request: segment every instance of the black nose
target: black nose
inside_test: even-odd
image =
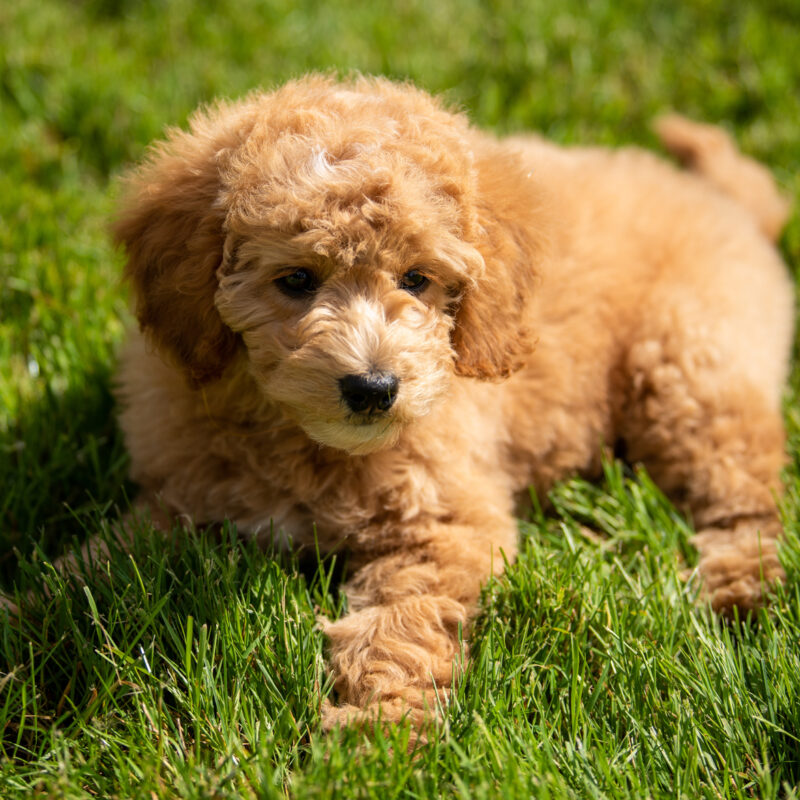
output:
[[[348,407],[355,413],[375,414],[387,411],[393,404],[396,398],[399,381],[395,375],[382,373],[372,373],[365,375],[348,375],[339,380],[341,394]]]

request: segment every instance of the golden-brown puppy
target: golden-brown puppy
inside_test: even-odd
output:
[[[695,169],[685,173],[639,150],[562,149],[531,137],[497,142],[420,90],[374,78],[342,83],[314,76],[197,113],[188,132],[173,131],[133,176],[116,231],[128,254],[127,269],[144,338],[133,338],[120,369],[122,424],[132,458],[132,472],[154,509],[205,524],[230,519],[252,536],[347,548],[357,570],[348,585],[349,615],[325,627],[341,708],[330,710],[329,721],[378,709],[390,720],[409,710],[420,722],[436,688],[447,689],[459,651],[458,627],[468,625],[483,581],[516,551],[515,496],[531,485],[540,493],[564,476],[596,472],[603,444],[625,439],[627,450],[694,519],[706,592],[716,610],[749,609],[761,601],[763,585],[782,576],[775,548],[780,526],[775,504],[784,450],[779,398],[786,373],[793,318],[791,283],[772,244],[787,211],[766,170],[742,156],[720,131],[675,117],[663,120],[660,132],[667,145]]]

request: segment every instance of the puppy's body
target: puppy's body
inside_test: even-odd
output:
[[[792,296],[786,269],[746,212],[714,189],[641,151],[561,150],[542,142],[513,140],[508,146],[523,153],[525,168],[547,186],[548,217],[559,222],[547,231],[549,253],[528,311],[535,336],[533,353],[525,367],[504,381],[484,382],[455,377],[447,396],[403,434],[396,447],[360,458],[317,444],[263,397],[243,364],[230,370],[235,379],[216,383],[198,392],[158,352],[148,351],[140,334],[133,340],[122,363],[122,419],[133,461],[133,475],[143,487],[159,493],[163,503],[203,524],[230,518],[246,531],[268,535],[287,533],[295,543],[309,544],[314,523],[325,544],[335,546],[387,506],[377,492],[395,477],[401,509],[433,509],[443,479],[469,487],[475,476],[496,473],[506,493],[524,491],[531,484],[544,493],[559,478],[597,470],[602,446],[626,435],[636,380],[645,380],[647,363],[637,369],[634,358],[689,361],[683,377],[710,395],[746,381],[769,411],[776,412],[786,372],[792,324]]]
[[[717,609],[750,608],[761,599],[762,582],[781,575],[774,544],[780,530],[774,502],[783,455],[779,402],[787,366],[793,317],[790,279],[765,233],[776,234],[784,210],[774,189],[769,202],[736,200],[708,166],[725,157],[744,177],[763,174],[715,131],[673,118],[661,135],[712,180],[684,173],[640,151],[565,150],[531,137],[498,142],[469,128],[415,89],[365,80],[345,89],[315,77],[199,118],[190,134],[176,134],[138,176],[118,233],[128,248],[139,317],[152,345],[135,336],[125,354],[120,375],[121,417],[136,478],[152,506],[203,524],[229,519],[251,535],[349,550],[356,572],[348,587],[351,614],[326,628],[344,713],[378,702],[387,717],[426,707],[432,687],[449,685],[460,625],[469,622],[483,580],[516,553],[515,498],[532,484],[540,493],[568,474],[597,472],[603,446],[624,438],[629,458],[643,462],[657,482],[694,517],[708,593]],[[388,411],[364,416],[344,394],[342,377],[376,372],[400,378]],[[287,296],[286,269],[315,278],[310,291]],[[414,272],[431,278],[417,294]]]

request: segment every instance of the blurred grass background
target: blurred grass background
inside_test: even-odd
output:
[[[726,126],[746,151],[767,162],[787,192],[800,197],[800,4],[795,0],[656,2],[463,0],[377,2],[256,0],[7,0],[0,6],[0,579],[41,586],[42,574],[53,583],[42,620],[15,634],[7,625],[0,639],[8,674],[0,683],[4,737],[0,795],[85,796],[260,796],[326,793],[325,785],[352,795],[433,796],[438,794],[556,796],[791,796],[800,777],[797,564],[798,369],[786,405],[790,439],[787,566],[791,576],[777,614],[737,639],[691,608],[691,599],[676,581],[675,549],[685,546],[687,530],[652,489],[613,470],[601,490],[575,483],[558,490],[555,517],[527,524],[521,560],[487,605],[474,674],[450,718],[454,732],[418,765],[377,748],[356,765],[343,748],[316,739],[322,641],[313,629],[313,605],[338,607],[322,572],[304,578],[290,559],[276,573],[267,559],[236,543],[230,556],[206,543],[171,558],[144,535],[141,576],[121,552],[113,562],[116,577],[97,612],[78,586],[64,586],[34,558],[20,569],[15,553],[57,552],[70,537],[98,531],[136,489],[126,484],[126,458],[114,420],[111,387],[115,354],[129,320],[124,289],[118,283],[121,261],[106,235],[118,176],[167,125],[180,125],[199,103],[276,84],[309,70],[360,71],[414,81],[464,107],[476,123],[500,133],[533,128],[561,142],[656,145],[648,123],[668,108]],[[169,669],[156,680],[135,653],[163,653],[166,660],[200,647],[201,617],[218,649],[210,665],[224,665],[235,640],[262,656],[256,683],[290,665],[268,651],[271,614],[288,596],[297,612],[307,675],[278,681],[268,698],[248,684],[252,662],[224,678],[211,669],[203,690],[226,693],[234,682],[252,692],[249,723],[193,696],[185,707]],[[800,221],[795,213],[780,244],[791,270],[800,265]],[[613,547],[580,537],[583,523],[615,536]],[[240,596],[227,623],[218,619],[228,595]],[[152,720],[167,707],[176,709],[169,730]],[[247,608],[258,608],[266,621],[255,631]],[[611,686],[624,660],[631,681]],[[223,575],[203,588],[203,576],[216,566]],[[586,730],[593,730],[598,749],[586,751]],[[625,660],[624,639],[643,662]],[[659,674],[637,678],[637,662]],[[177,735],[181,724],[195,726],[195,736]],[[580,679],[595,687],[581,700]]]

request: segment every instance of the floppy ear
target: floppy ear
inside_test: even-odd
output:
[[[114,227],[115,240],[125,247],[127,254],[126,279],[130,281],[135,295],[135,309],[139,324],[159,350],[169,356],[184,369],[190,382],[196,387],[219,377],[232,357],[238,345],[236,335],[222,323],[213,301],[217,286],[216,273],[223,255],[225,211],[219,201],[221,186],[220,175],[226,151],[236,137],[234,131],[222,129],[213,116],[200,114],[193,119],[191,132],[172,131],[167,140],[154,148],[145,164],[129,177],[119,217]]]
[[[536,342],[531,328],[530,309],[546,232],[541,216],[542,199],[514,154],[504,154],[495,146],[495,153],[478,160],[477,207],[481,239],[476,246],[483,256],[485,271],[462,297],[456,313],[452,342],[456,354],[455,371],[460,375],[485,379],[505,378],[521,367]]]

